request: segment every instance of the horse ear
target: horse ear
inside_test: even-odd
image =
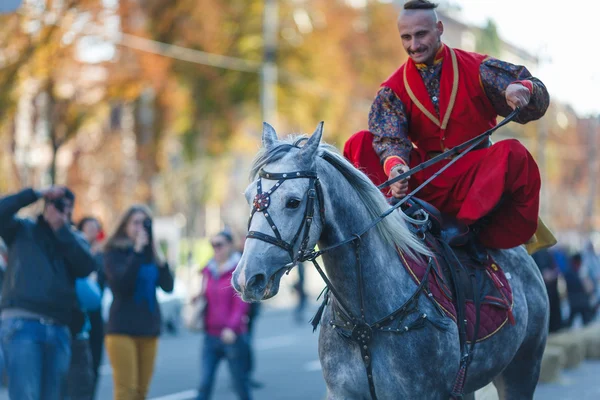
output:
[[[300,154],[303,160],[304,160],[310,164],[312,164],[313,161],[319,147],[322,138],[324,121],[321,121],[313,134],[302,148]]]
[[[263,146],[267,149],[273,146],[278,139],[275,129],[269,124],[265,122],[263,122],[263,129],[262,140]]]

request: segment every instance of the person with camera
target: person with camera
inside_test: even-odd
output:
[[[113,294],[113,299],[106,328],[105,345],[113,371],[114,393],[114,400],[144,400],[148,391],[153,373],[158,341],[162,324],[160,310],[156,295],[156,288],[159,287],[166,292],[172,292],[174,285],[174,278],[167,263],[163,261],[153,241],[151,214],[147,207],[138,205],[130,208],[121,219],[115,232],[107,241],[104,255],[106,280]]]
[[[42,190],[27,189],[0,199],[0,235],[8,247],[7,268],[2,290],[0,339],[7,366],[9,398],[23,400],[59,400],[64,396],[71,355],[71,336],[69,329],[77,303],[75,280],[89,275],[94,269],[94,261],[86,241],[72,229],[70,222],[75,199],[74,194],[66,187],[53,186]],[[43,212],[34,220],[16,217],[19,210],[37,202],[40,198],[45,200]]]

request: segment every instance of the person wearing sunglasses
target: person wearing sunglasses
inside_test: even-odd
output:
[[[201,273],[203,277],[202,291],[197,297],[204,296],[206,303],[203,316],[204,320],[205,334],[201,360],[201,381],[198,393],[198,400],[206,400],[210,398],[214,384],[217,367],[222,359],[227,359],[235,391],[240,399],[245,400],[251,399],[248,373],[248,354],[247,323],[250,306],[237,295],[231,284],[232,274],[240,259],[240,254],[235,250],[232,236],[229,232],[223,231],[211,238],[211,244],[215,255]]]

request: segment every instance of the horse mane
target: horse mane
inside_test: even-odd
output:
[[[323,162],[327,163],[340,172],[357,194],[361,200],[372,220],[376,219],[390,207],[384,196],[364,173],[357,169],[348,161],[344,158],[334,146],[322,142],[319,146],[317,165],[318,172],[325,172]],[[409,255],[414,256],[431,253],[426,247],[407,227],[404,214],[400,212],[394,212],[376,225],[376,229],[386,243],[396,247]],[[278,144],[268,149],[262,148],[253,162],[250,176],[251,180],[256,179],[259,171],[266,165],[280,160],[294,148],[300,148],[303,141],[307,140],[307,136],[291,136],[284,140],[280,140]]]

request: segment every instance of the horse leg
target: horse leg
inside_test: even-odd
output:
[[[541,338],[536,338],[523,344],[511,362],[500,375],[495,378],[493,382],[497,389],[500,400],[532,400],[538,382],[541,366],[542,357],[545,347],[546,335],[541,335]]]

